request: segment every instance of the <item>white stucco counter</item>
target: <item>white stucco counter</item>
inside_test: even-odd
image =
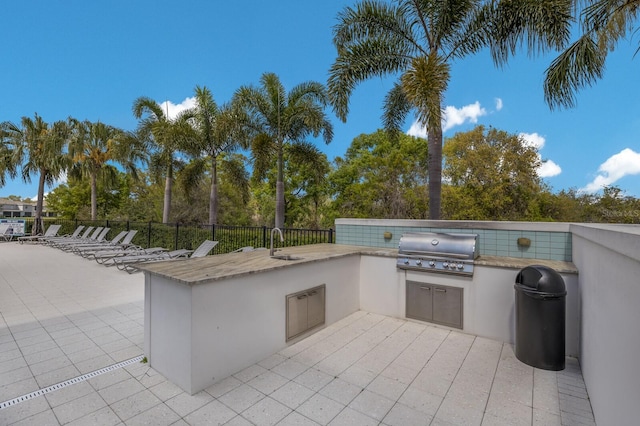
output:
[[[399,270],[395,267],[398,250],[333,244],[318,244],[283,249],[275,254],[296,256],[299,260],[272,259],[266,250],[146,264],[142,268],[145,274],[145,354],[152,367],[186,391],[193,394],[232,374],[277,352],[288,344],[286,337],[286,296],[325,284],[325,325],[331,324],[360,309],[399,318],[405,318],[406,295],[405,280],[428,280],[433,283],[464,288],[464,332],[510,342],[514,341],[514,281],[519,268],[535,264],[544,264],[559,271],[567,284],[567,355],[575,355],[579,345],[579,297],[577,285],[577,271],[572,263],[495,257],[478,258],[473,278]],[[306,337],[311,331],[294,340]]]
[[[276,253],[294,255],[303,259],[291,261],[271,259],[267,250],[211,256],[204,258],[146,264],[143,268],[145,275],[145,355],[153,368],[186,391],[193,394],[230,375],[269,356],[286,346],[286,295],[325,284],[325,325],[331,324],[360,309],[359,292],[359,273],[360,253],[371,249],[331,244],[286,248]],[[381,255],[393,255],[383,250],[374,250]]]

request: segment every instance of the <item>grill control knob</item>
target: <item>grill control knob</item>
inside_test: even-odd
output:
[[[416,260],[416,264],[417,266],[421,266],[422,265],[422,261],[423,260],[420,259]]]
[[[443,262],[442,266],[445,268],[448,268],[449,266],[450,265],[446,262]]]
[[[408,265],[410,262],[408,258],[405,258],[404,260],[404,264]]]
[[[462,270],[464,267],[465,266],[461,263],[460,263],[456,265],[457,267],[457,269]]]
[[[434,260],[430,260],[432,261],[429,261],[429,265],[430,267],[434,267],[436,266],[436,262]]]

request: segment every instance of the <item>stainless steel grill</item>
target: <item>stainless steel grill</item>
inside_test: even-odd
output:
[[[397,268],[402,269],[462,275],[473,275],[474,260],[478,257],[478,234],[440,233],[406,233],[400,238]]]

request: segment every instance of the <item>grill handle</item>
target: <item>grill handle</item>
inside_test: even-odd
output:
[[[439,252],[425,251],[401,251],[398,255],[408,255],[427,256],[442,257],[446,257],[464,260],[470,259],[471,258],[467,255],[456,253]]]

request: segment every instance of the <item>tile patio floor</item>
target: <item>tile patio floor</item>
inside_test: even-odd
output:
[[[595,425],[578,361],[567,357],[567,369],[557,373],[531,368],[516,360],[511,345],[455,331],[359,311],[344,319],[191,397],[147,365],[137,362],[0,410],[0,425],[216,425],[498,425]],[[130,275],[52,248],[14,243],[0,244],[0,403],[142,354],[143,340],[143,274]]]

